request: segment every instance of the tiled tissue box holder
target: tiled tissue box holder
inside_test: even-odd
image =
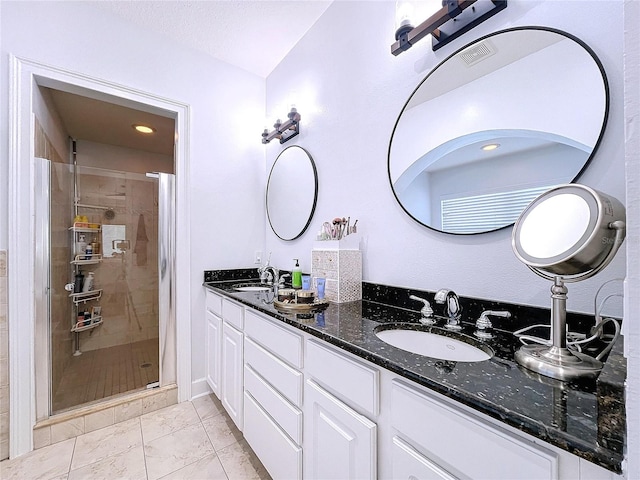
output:
[[[315,241],[312,252],[312,276],[326,278],[325,291],[325,298],[333,302],[339,303],[362,300],[362,257],[359,247],[359,235],[353,234],[345,237],[341,240]]]

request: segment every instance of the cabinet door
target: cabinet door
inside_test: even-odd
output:
[[[221,398],[221,385],[220,381],[221,371],[221,350],[222,328],[222,321],[220,318],[209,311],[206,311],[207,327],[206,378],[208,384],[218,398]]]
[[[243,333],[230,325],[225,321],[223,321],[222,340],[222,396],[221,400],[223,405],[238,428],[242,431],[243,427],[242,421],[243,417]]]
[[[304,451],[305,478],[319,480],[376,479],[376,424],[359,414],[324,390],[312,380],[307,380],[305,387],[304,433],[305,438]]]

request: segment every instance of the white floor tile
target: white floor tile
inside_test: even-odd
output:
[[[213,416],[202,421],[202,423],[212,443],[215,450],[217,451],[237,442],[243,438],[242,434],[230,418],[226,415]]]
[[[214,453],[213,447],[202,425],[198,423],[153,440],[144,444],[148,479],[154,480],[180,469]]]
[[[201,420],[214,416],[219,415],[224,411],[221,402],[212,394],[200,397],[192,401],[193,404]]]
[[[75,470],[73,470],[69,473],[68,480],[111,480],[116,479],[139,480],[147,480],[144,452],[142,445],[140,445],[123,452],[103,459],[99,461]]]
[[[74,470],[120,453],[142,444],[142,438],[139,418],[136,418],[85,434],[78,437],[71,467]]]
[[[226,480],[271,479],[222,407],[218,400],[210,397],[203,397],[193,402],[188,402],[154,412],[39,449],[19,458],[0,462],[0,479],[5,480],[118,480],[122,479],[141,480],[197,480],[201,479]]]
[[[261,480],[270,479],[270,477],[264,468],[257,459],[246,441],[242,440],[241,442],[234,443],[217,452],[218,456],[227,476],[229,480]]]
[[[184,428],[190,425],[199,424],[200,419],[192,403],[190,402],[184,402],[179,404],[174,405],[146,414],[140,417],[144,442],[147,443],[155,439]]]
[[[218,457],[214,454],[207,456],[196,462],[180,469],[168,475],[161,478],[160,480],[186,480],[184,479],[195,480],[203,479],[212,480],[227,480],[227,477]]]
[[[3,480],[22,480],[26,479],[35,480],[41,479],[48,480],[55,478],[63,478],[68,474],[76,441],[75,437],[31,452],[15,459],[4,461],[0,463],[0,477]]]

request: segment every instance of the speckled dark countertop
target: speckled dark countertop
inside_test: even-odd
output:
[[[538,438],[617,473],[621,473],[625,435],[624,381],[626,376],[626,363],[622,353],[622,337],[616,342],[597,381],[579,383],[567,383],[540,376],[517,365],[513,359],[513,354],[520,344],[510,331],[535,323],[548,323],[548,310],[509,304],[499,304],[482,300],[461,298],[463,313],[463,333],[473,337],[475,319],[483,309],[508,309],[513,315],[508,322],[493,318],[495,338],[485,341],[496,353],[491,360],[473,363],[442,361],[404,351],[389,345],[378,338],[373,331],[383,323],[406,322],[423,328],[418,324],[420,303],[408,300],[408,294],[415,294],[432,300],[433,293],[363,283],[363,301],[329,305],[324,312],[308,315],[279,312],[273,307],[273,292],[237,292],[231,288],[241,279],[248,279],[247,272],[238,271],[230,276],[205,275],[205,286],[323,340]],[[568,325],[578,331],[588,319],[585,315],[568,315]]]

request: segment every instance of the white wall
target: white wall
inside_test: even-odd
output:
[[[68,134],[56,109],[50,94],[46,89],[38,88],[34,90],[33,110],[44,131],[57,152],[65,162],[69,160],[69,147]]]
[[[336,216],[358,217],[364,255],[364,280],[433,290],[444,287],[452,288],[460,294],[549,307],[549,286],[516,260],[510,246],[511,229],[467,238],[435,233],[415,223],[398,207],[388,184],[386,158],[391,131],[407,97],[432,68],[461,46],[483,35],[512,26],[545,26],[561,29],[585,41],[601,60],[609,80],[611,101],[607,128],[598,152],[580,181],[615,196],[627,206],[629,231],[626,243],[610,266],[593,279],[569,286],[569,309],[590,312],[595,291],[605,280],[625,276],[628,268],[625,314],[628,366],[627,396],[628,430],[626,479],[640,478],[640,431],[638,427],[640,386],[638,341],[640,329],[638,300],[640,296],[639,210],[640,160],[638,120],[640,115],[639,82],[640,3],[635,0],[567,1],[510,1],[507,9],[439,51],[434,53],[427,38],[397,57],[389,54],[394,32],[394,2],[335,2],[267,79],[267,111],[276,119],[292,92],[298,92],[297,104],[302,117],[302,134],[293,141],[308,149],[318,165],[319,183],[318,207],[309,231],[293,242],[282,242],[267,229],[266,251],[273,250],[273,264],[289,268],[292,257],[301,257],[303,269],[310,270],[311,244],[321,223]],[[267,168],[271,164],[282,147],[267,145]],[[623,52],[626,57],[626,75],[623,79]]]
[[[622,3],[607,1],[580,2],[570,1],[510,2],[507,9],[437,52],[432,51],[429,39],[425,39],[395,58],[389,51],[393,40],[395,2],[335,2],[267,79],[267,111],[276,116],[293,91],[301,117],[301,135],[292,141],[308,149],[317,164],[319,179],[318,206],[309,230],[297,240],[285,243],[267,230],[266,251],[273,251],[272,264],[290,268],[292,258],[300,257],[303,270],[310,270],[310,254],[312,243],[322,222],[338,216],[357,218],[363,253],[363,276],[366,281],[432,290],[447,287],[462,295],[550,307],[549,282],[539,279],[517,260],[510,246],[511,229],[475,236],[451,236],[432,231],[418,224],[405,214],[394,198],[388,181],[387,158],[390,136],[397,117],[413,90],[438,63],[463,45],[487,33],[515,26],[537,25],[558,28],[576,36],[588,44],[601,59],[612,89],[609,122],[598,152],[581,181],[625,201],[623,117],[622,38]],[[621,250],[612,264],[596,278],[569,286],[568,309],[587,312],[592,310],[593,296],[599,285],[608,279],[625,276],[625,253]],[[267,148],[267,168],[272,163],[282,146],[270,144]]]
[[[625,296],[625,323],[623,327],[625,338],[625,353],[627,357],[627,390],[626,399],[628,435],[627,442],[628,479],[640,478],[640,400],[640,337],[640,131],[637,127],[640,122],[640,3],[635,0],[624,0],[625,59],[624,66],[625,88],[625,149],[627,201],[627,274]]]
[[[204,269],[251,265],[254,250],[262,249],[264,238],[263,193],[265,180],[263,147],[260,142],[260,133],[263,127],[265,90],[264,80],[206,55],[180,46],[155,34],[137,30],[126,22],[86,2],[1,2],[0,113],[0,178],[2,182],[0,201],[0,250],[7,246],[8,103],[9,53],[56,67],[111,81],[189,105],[191,116],[188,120],[190,135],[186,140],[191,159],[189,177],[191,192],[191,280],[193,317],[187,312],[179,312],[178,322],[192,322],[192,380],[204,378],[204,349],[205,325],[200,313],[204,308],[204,293],[201,286]]]
[[[79,165],[112,170],[133,172],[144,174],[148,172],[153,172],[174,173],[174,160],[173,156],[142,151],[113,145],[109,145],[83,140],[77,140],[76,144],[77,160]]]

